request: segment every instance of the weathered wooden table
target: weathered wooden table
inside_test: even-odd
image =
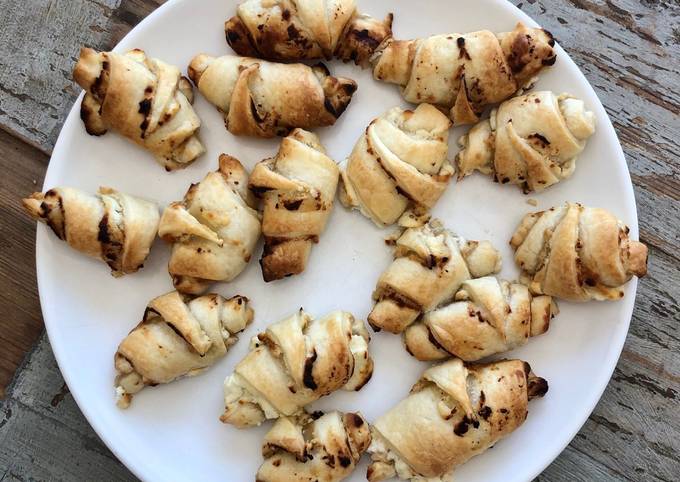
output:
[[[680,480],[680,333],[677,329],[680,318],[680,124],[680,3],[676,0],[512,0],[516,4],[552,32],[585,73],[605,105],[623,144],[634,184],[639,213],[642,240],[650,247],[650,273],[640,284],[631,328],[620,362],[603,397],[591,417],[563,454],[539,478],[547,480]],[[0,159],[0,296],[3,313],[0,324],[0,480],[135,480],[132,474],[108,451],[80,413],[60,375],[43,330],[35,279],[34,248],[35,225],[21,212],[19,198],[40,187],[59,128],[80,89],[71,81],[71,71],[81,44],[107,50],[163,0],[0,0]],[[532,457],[519,449],[518,457]]]

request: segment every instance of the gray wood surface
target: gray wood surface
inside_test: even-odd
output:
[[[640,221],[641,238],[650,248],[650,273],[641,281],[630,331],[617,369],[597,408],[571,444],[538,479],[548,481],[599,480],[651,480],[674,481],[680,479],[680,334],[677,329],[680,313],[680,161],[677,138],[680,125],[680,5],[679,1],[585,0],[512,1],[553,33],[582,69],[601,98],[621,139],[634,183]],[[32,254],[25,248],[33,243],[34,228],[21,227],[17,214],[5,204],[19,184],[13,184],[12,171],[29,165],[40,183],[46,156],[25,146],[24,141],[49,154],[66,113],[79,89],[70,81],[70,71],[81,44],[102,48],[111,47],[127,30],[161,2],[150,0],[0,0],[0,126],[12,134],[0,136],[3,175],[0,217],[0,283],[3,299],[13,302],[11,316],[22,316],[29,322],[39,316],[33,276],[26,274],[20,283],[6,281],[16,278],[17,266],[33,267]],[[20,368],[0,408],[0,480],[134,480],[131,475],[101,443],[78,410],[59,373],[46,338],[42,337]],[[26,174],[15,183],[27,182]],[[517,456],[532,457],[520,451]]]

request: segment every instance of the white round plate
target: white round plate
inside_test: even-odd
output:
[[[251,481],[261,461],[260,445],[269,424],[250,430],[238,430],[217,421],[223,409],[222,382],[247,351],[249,337],[302,306],[316,317],[340,308],[365,319],[371,308],[371,293],[378,277],[393,256],[382,240],[390,230],[378,230],[368,219],[337,204],[304,274],[267,284],[262,281],[257,252],[247,269],[232,283],[214,285],[214,290],[226,296],[241,294],[251,298],[256,315],[255,320],[227,356],[203,375],[142,391],[127,411],[115,406],[113,356],[119,342],[139,320],[149,299],[173,289],[166,268],[170,249],[158,240],[143,270],[136,274],[113,279],[105,265],[73,251],[41,224],[37,234],[37,269],[42,308],[52,347],[67,384],[90,423],[113,452],[140,478],[149,481]],[[621,302],[562,303],[549,332],[506,356],[528,360],[536,373],[548,380],[551,387],[545,398],[531,402],[529,418],[520,429],[456,471],[457,482],[526,481],[539,474],[570,442],[593,409],[613,371],[625,339],[635,298],[636,281],[631,281]],[[543,73],[535,88],[577,94],[597,116],[597,130],[579,160],[574,176],[536,196],[538,207],[531,206],[517,187],[496,185],[486,176],[474,175],[459,183],[453,182],[434,210],[450,229],[469,239],[490,239],[504,255],[503,277],[514,279],[518,274],[507,242],[523,213],[572,201],[610,209],[630,226],[633,239],[638,236],[635,201],[627,166],[613,127],[591,86],[570,58],[558,47],[557,65]],[[87,135],[79,118],[79,99],[67,118],[53,154],[45,181],[45,188],[66,185],[94,192],[101,184],[165,203],[181,199],[189,184],[201,180],[208,171],[216,169],[218,153],[236,155],[250,170],[256,162],[275,154],[279,141],[233,137],[226,129],[218,111],[198,94],[195,107],[203,122],[200,134],[208,152],[186,170],[167,174],[148,153],[113,133],[98,138]],[[115,50],[139,48],[184,70],[196,53],[231,54],[223,35],[223,21],[235,13],[236,0],[174,0],[161,6],[125,37]],[[535,26],[532,20],[508,2],[488,0],[457,2],[442,0],[424,2],[384,0],[359,2],[361,10],[381,18],[390,10],[395,13],[394,32],[397,39],[487,29],[497,32],[511,30],[518,20]],[[360,410],[371,422],[405,396],[426,365],[410,357],[402,347],[401,337],[378,332],[370,342],[376,368],[371,382],[358,393],[335,393],[321,400],[314,409]],[[395,105],[405,105],[395,86],[373,81],[369,71],[331,61],[331,72],[356,79],[359,88],[347,110],[334,127],[319,130],[322,141],[336,162],[348,155],[361,132],[372,119]],[[457,152],[456,141],[465,127],[451,132],[450,158]],[[349,480],[365,480],[366,458]]]

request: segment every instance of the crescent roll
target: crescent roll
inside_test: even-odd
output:
[[[421,361],[441,360],[454,356],[466,361],[474,361],[524,345],[530,337],[541,335],[548,330],[550,321],[558,312],[557,306],[550,296],[533,296],[525,285],[499,280],[494,277],[488,276],[463,282],[452,303],[426,313],[404,331],[404,340],[407,351]]]
[[[585,110],[584,102],[567,94],[558,95],[545,90],[513,98],[504,102],[492,112],[490,118],[479,123],[458,141],[462,149],[456,157],[459,179],[477,170],[485,174],[492,174],[497,182],[516,184],[523,188],[524,192],[540,191],[572,175],[577,158],[585,147],[587,139],[595,132],[595,118],[593,112]]]
[[[402,225],[411,225],[418,219],[424,218],[443,193],[455,171],[448,160],[448,131],[451,125],[447,117],[430,104],[421,104],[413,111],[395,107],[371,122],[358,141],[349,157],[342,166],[340,200],[347,207],[358,209],[382,228],[398,221]]]
[[[256,165],[250,177],[249,188],[263,199],[263,218],[262,227],[265,243],[263,255],[260,261],[264,280],[268,282],[303,272],[307,264],[312,245],[317,242],[324,229],[332,208],[339,177],[339,169],[333,160],[328,157],[317,135],[301,129],[295,129],[291,134],[283,139],[277,155]]]
[[[480,365],[467,365],[458,359],[452,359],[425,371],[408,396],[385,414],[378,418],[371,428],[372,441],[368,451],[372,460],[367,475],[369,482],[376,482],[393,477],[411,481],[446,482],[453,480],[453,470],[474,456],[479,455],[519,427],[528,415],[528,400],[545,395],[548,390],[548,382],[534,375],[528,363],[518,360],[507,360]]]
[[[373,59],[373,74],[376,79],[399,85],[406,101],[416,104],[425,103],[435,104],[446,111],[455,125],[476,123],[485,106],[503,101],[531,83],[543,67],[554,64],[556,59],[553,36],[545,30],[537,28],[527,28],[519,22],[513,31],[497,34],[485,30],[466,34],[437,35],[421,39],[402,41],[389,38],[377,49]]]
[[[123,409],[128,407],[134,395],[146,386],[169,383],[181,377],[197,375],[223,357],[227,351],[238,339],[236,334],[244,330],[253,320],[253,312],[246,297],[238,296],[226,299],[216,294],[208,294],[193,299],[174,291],[150,300],[140,322],[120,344],[114,358],[116,374],[115,382],[118,406]]]
[[[371,440],[369,425],[359,413],[342,413],[334,411],[328,413],[316,412],[295,417],[280,417],[265,436],[262,452],[265,459],[257,473],[256,480],[260,482],[313,482],[317,481],[332,482],[339,482],[353,472],[361,457],[368,447]]]
[[[223,153],[219,158],[219,167],[217,171],[208,173],[204,179],[196,184],[192,184],[181,202],[171,203],[164,211],[160,221],[159,236],[173,245],[168,268],[175,287],[180,293],[201,294],[215,281],[230,281],[240,274],[250,260],[261,230],[259,213],[255,209],[256,201],[247,188],[248,173],[238,160]]]
[[[142,268],[157,233],[159,222],[159,209],[156,204],[106,187],[100,187],[98,193],[93,195],[77,189],[65,187],[57,187],[43,193],[37,192],[22,200],[25,210],[35,219],[48,225],[58,238],[66,242],[73,248],[89,256],[100,259],[108,264],[113,275],[117,277],[134,272]]]
[[[226,127],[233,135],[247,135],[267,138],[287,135],[294,127],[308,129],[333,125],[347,107],[357,86],[352,79],[332,77],[326,66],[320,63],[312,67],[302,64],[284,64],[228,55],[216,58],[200,53],[191,62],[187,71],[191,79],[205,97],[223,113]]]
[[[225,410],[220,420],[240,428],[258,425],[267,419],[297,415],[309,404],[339,389],[354,391],[361,389],[369,380],[372,374],[373,362],[368,353],[369,335],[363,323],[347,312],[335,311],[315,320],[301,309],[297,313],[268,327],[266,331],[253,338],[250,352],[236,366],[233,374],[225,379]]]
[[[580,204],[568,202],[563,206],[528,214],[524,217],[511,239],[510,243],[515,252],[515,260],[522,272],[522,279],[533,293],[550,295],[572,301],[615,300],[624,297],[623,285],[634,276],[643,277],[647,272],[647,261],[648,249],[644,244],[629,238],[629,228],[605,209],[586,207]]]
[[[314,0],[310,1],[276,0],[245,0],[237,8],[236,15],[225,22],[225,32],[227,41],[237,54],[277,61],[298,61],[324,58],[328,60],[335,56],[346,62],[352,60],[358,65],[366,66],[375,49],[387,38],[391,36],[392,14],[388,14],[383,21],[357,13],[355,0]]]
[[[81,106],[81,116],[88,134],[99,136],[111,129],[151,152],[159,163],[169,171],[187,166],[205,151],[197,135],[201,122],[191,106],[193,100],[193,91],[190,82],[180,74],[179,69],[158,59],[147,57],[144,51],[137,49],[121,54],[110,52],[97,52],[89,48],[83,48],[73,72],[74,79],[85,91]]]
[[[421,315],[434,309],[452,298],[463,282],[472,278],[485,276],[499,271],[501,264],[500,253],[487,241],[467,241],[446,230],[439,220],[433,220],[423,226],[406,229],[395,242],[394,260],[379,278],[373,297],[376,303],[368,317],[368,322],[377,332],[382,329],[394,333],[401,333]]]

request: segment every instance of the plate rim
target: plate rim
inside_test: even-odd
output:
[[[44,291],[41,287],[47,285],[47,276],[40,261],[41,257],[49,255],[44,248],[47,235],[46,230],[40,229],[37,222],[36,237],[36,254],[35,258],[38,290],[41,310],[46,330],[54,356],[65,382],[69,388],[78,407],[85,417],[88,423],[120,462],[138,478],[142,480],[152,480],[157,473],[148,469],[149,465],[137,455],[123,450],[124,445],[113,440],[112,431],[102,423],[83,400],[78,389],[73,390],[74,373],[62,370],[65,347],[52,341],[58,338],[52,334],[58,329],[58,321],[54,320],[46,308]],[[621,327],[610,340],[609,350],[605,358],[608,368],[601,373],[597,380],[598,389],[591,392],[591,396],[586,405],[590,407],[580,416],[571,416],[569,435],[554,449],[541,457],[542,461],[530,472],[530,481],[541,474],[567,447],[579,432],[594,410],[602,397],[617,366],[628,334],[634,310],[638,284],[638,277],[633,277],[626,285],[626,297],[618,303],[628,303],[626,315],[619,320]],[[612,136],[616,141],[616,150],[610,154],[625,167],[626,187],[627,193],[625,201],[630,204],[631,217],[629,224],[632,237],[639,237],[639,229],[637,205],[630,172],[620,140],[609,116],[599,96],[581,69],[561,46],[558,39],[556,46],[560,55],[560,62],[565,62],[577,71],[584,85],[597,100],[597,104],[591,108],[602,109],[607,122],[597,126],[601,136],[603,130],[610,131],[605,135]],[[162,16],[168,11],[184,3],[197,0],[168,0],[152,12],[121,38],[111,51],[118,51],[122,49],[121,45],[137,30],[142,30]],[[525,24],[536,27],[540,26],[534,19],[513,4],[506,0],[492,0],[500,8],[511,13],[513,22],[518,16]],[[64,120],[50,158],[60,149],[65,137],[61,136],[68,119],[78,115],[79,105],[84,94],[81,91]],[[50,180],[55,171],[49,163],[46,172],[42,189],[50,184]]]

